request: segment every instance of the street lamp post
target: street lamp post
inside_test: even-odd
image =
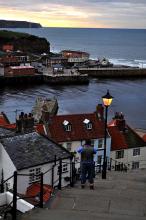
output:
[[[106,153],[106,148],[107,132],[107,121],[108,111],[108,107],[111,105],[113,97],[110,95],[109,90],[107,90],[107,94],[106,95],[102,97],[103,103],[105,107],[105,117],[104,132],[104,153],[103,164],[102,175],[102,179],[106,179],[107,162]]]

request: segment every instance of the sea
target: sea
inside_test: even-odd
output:
[[[108,120],[111,120],[115,113],[116,112],[121,112],[123,113],[128,124],[135,128],[139,128],[146,129],[146,79],[123,79],[94,79],[93,77],[88,85],[51,86],[47,85],[27,86],[10,87],[0,88],[0,111],[4,111],[12,122],[14,122],[16,116],[20,111],[29,112],[31,111],[37,96],[49,98],[55,96],[58,100],[59,106],[59,110],[58,114],[66,114],[83,113],[94,112],[98,103],[102,103],[102,96],[106,94],[107,88],[114,98],[111,106],[109,107]],[[26,29],[8,29],[13,31],[24,32],[46,38],[50,43],[51,52],[59,52],[65,49],[86,51],[90,53],[90,59],[96,59],[104,57],[108,58],[112,63],[117,64],[134,66],[135,67],[146,68],[146,29],[105,29],[83,28],[50,28]]]

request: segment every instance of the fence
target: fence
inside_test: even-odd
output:
[[[56,160],[56,156],[54,159],[54,163],[51,168],[44,172],[45,173],[41,172],[40,174],[34,176],[40,177],[40,180],[32,183],[40,183],[39,203],[37,206],[40,206],[38,207],[43,208],[43,203],[44,187],[43,189],[44,182],[44,178],[47,173],[50,173],[51,179],[51,185],[53,189],[58,188],[60,191],[62,188],[62,176],[63,178],[62,166],[64,163],[68,165],[69,165],[69,172],[70,176],[65,178],[69,181],[70,181],[69,183],[72,188],[74,186],[75,176],[75,164],[71,157],[70,159],[70,163],[64,162],[60,158],[57,162]],[[4,214],[5,212],[5,217],[7,213],[10,213],[12,216],[12,220],[16,220],[17,218],[17,200],[20,199],[25,199],[32,198],[34,197],[20,196],[18,199],[17,194],[18,191],[17,188],[18,177],[21,176],[25,178],[30,176],[30,174],[20,174],[16,172],[18,171],[14,171],[14,173],[12,176],[5,180],[2,179],[0,186],[0,192],[3,193],[4,191],[4,186],[6,182],[13,178],[13,201],[5,207],[0,211],[0,215]],[[54,174],[55,168],[57,169],[58,167],[58,173],[57,171],[58,178],[56,179]],[[10,210],[10,206],[12,205],[12,207]]]
[[[60,191],[62,188],[62,167],[64,163],[67,164],[67,163],[61,160],[60,158],[57,162],[55,156],[54,163],[50,169],[43,173],[43,172],[34,176],[39,176],[41,180],[35,182],[40,183],[39,203],[36,205],[43,209],[43,203],[44,187],[43,189],[44,181],[44,177],[47,173],[51,173],[51,185],[53,189],[58,188]],[[23,199],[32,198],[34,197],[20,196],[18,199],[17,194],[17,184],[18,178],[19,176],[23,176],[24,178],[30,176],[30,174],[20,174],[15,171],[13,175],[7,179],[6,180],[2,180],[0,186],[0,192],[3,193],[4,191],[4,184],[9,180],[13,178],[13,201],[1,210],[0,215],[4,214],[5,212],[5,216],[9,213],[11,214],[12,218],[12,220],[16,220],[17,218],[17,200],[19,199]],[[76,169],[77,164],[81,162],[79,161],[74,162],[76,161],[74,160],[76,159],[70,158],[70,163],[68,163],[70,167],[69,171],[70,175],[68,178],[69,184],[71,187],[74,187],[75,182],[80,179],[80,169]],[[127,171],[128,167],[124,164],[123,163],[119,163],[115,160],[108,158],[106,160],[107,170],[123,171]],[[102,163],[99,164],[95,163],[95,175],[102,172]],[[58,178],[54,180],[54,173],[55,167],[58,167]],[[12,208],[9,207],[12,205]]]

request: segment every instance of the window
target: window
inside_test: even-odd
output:
[[[132,162],[132,169],[139,169],[139,162]]]
[[[33,184],[32,183],[40,180],[40,175],[39,175],[41,172],[41,168],[32,168],[34,169],[30,169],[29,172],[29,184]]]
[[[71,131],[71,125],[69,124],[65,126],[65,130],[67,131]]]
[[[87,125],[86,123],[86,128],[90,130],[91,128],[92,130],[92,123],[90,121]]]
[[[137,148],[133,149],[133,156],[137,156],[140,155],[140,148]]]
[[[87,130],[88,128],[89,130],[92,129],[92,123],[89,119],[85,119],[83,122],[85,125]]]
[[[69,151],[71,151],[71,148],[72,144],[73,143],[70,142],[66,143],[66,149]]]
[[[64,173],[68,172],[68,164],[66,163],[62,163],[62,173]],[[59,165],[58,167],[58,176],[59,174]]]
[[[68,164],[63,164],[62,167],[62,173],[64,173],[68,172]]]
[[[65,131],[71,131],[71,125],[69,121],[65,120],[64,119],[63,124]]]
[[[124,150],[119,150],[121,151],[116,151],[116,159],[124,158]]]
[[[98,148],[102,148],[103,146],[103,139],[99,139],[98,142]]]

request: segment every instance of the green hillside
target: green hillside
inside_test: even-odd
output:
[[[11,44],[14,46],[14,50],[20,50],[26,52],[34,53],[38,54],[45,53],[49,53],[50,51],[50,44],[45,38],[41,38],[36,36],[25,33],[16,32],[4,30],[0,30],[0,50],[2,50],[3,45],[7,44]]]

